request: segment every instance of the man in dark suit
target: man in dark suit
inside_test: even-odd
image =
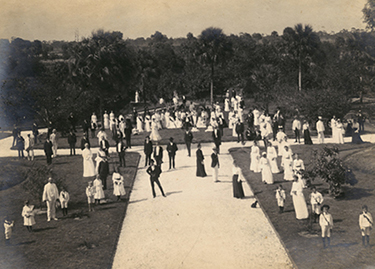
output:
[[[145,161],[145,166],[150,165],[151,157],[153,150],[153,146],[152,141],[151,141],[149,136],[146,136],[144,144]]]
[[[236,125],[235,124],[235,128],[237,135],[237,142],[239,143],[241,138],[242,145],[243,143],[244,145],[244,127],[243,123],[240,122],[240,119],[238,119]]]
[[[214,142],[214,143],[217,149],[217,153],[220,154],[221,137],[221,133],[217,126],[215,126],[213,132],[212,131],[212,135]]]
[[[185,132],[184,139],[187,149],[189,158],[191,155],[191,144],[193,139],[193,135],[190,129],[191,128],[187,128]]]
[[[154,182],[155,183],[158,185],[161,192],[164,197],[166,197],[166,196],[160,183],[159,179],[161,172],[160,166],[156,165],[155,166],[154,160],[151,160],[150,162],[151,164],[149,168],[145,171],[150,175],[150,180],[152,189],[152,193],[154,198],[156,197],[154,186]]]
[[[125,134],[126,144],[128,148],[131,148],[131,138],[133,126],[131,121],[130,119],[126,119],[125,128]]]
[[[75,134],[72,129],[68,135],[68,139],[67,139],[69,144],[70,150],[70,156],[75,155],[76,155],[75,147],[77,139]]]
[[[127,147],[126,148],[125,144],[122,139],[120,139],[117,144],[116,147],[116,151],[117,151],[119,158],[119,163],[121,168],[123,164],[124,168],[126,166],[125,159],[125,151]]]
[[[49,139],[49,137],[47,137],[45,142],[44,145],[44,150],[47,160],[47,164],[49,164],[49,166],[52,162],[52,157],[53,153],[52,148],[52,143]]]
[[[89,148],[90,146],[90,142],[88,137],[88,133],[83,133],[83,135],[81,139],[81,150],[84,150],[85,149],[85,145],[86,143],[89,144]]]
[[[176,152],[178,149],[177,145],[172,141],[175,140],[171,137],[169,138],[170,142],[167,146],[167,150],[169,158],[169,169],[173,168],[171,167],[175,168],[175,158]]]
[[[154,152],[154,158],[156,162],[157,166],[161,166],[163,158],[163,149],[158,143],[159,142],[155,142],[157,143],[156,145],[153,152]]]
[[[103,186],[103,190],[106,190],[107,188],[107,179],[109,172],[109,164],[106,156],[105,155],[104,153],[103,156],[99,150],[99,156],[100,156],[98,168],[98,172],[99,176],[102,181]]]

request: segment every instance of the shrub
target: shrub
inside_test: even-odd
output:
[[[53,177],[53,182],[56,184],[58,189],[61,190],[61,187],[65,187],[63,178],[59,177],[54,173],[53,174],[52,168],[46,167],[48,166],[34,164],[28,171],[26,180],[23,185],[24,190],[32,197],[37,201],[40,201],[40,207],[42,204],[42,198],[44,187],[49,177]]]
[[[337,147],[325,147],[320,150],[314,150],[310,167],[303,173],[303,177],[307,179],[312,181],[316,178],[320,178],[329,184],[329,192],[332,196],[337,197],[341,194],[342,190],[342,185],[351,181],[347,178],[350,176],[349,169],[344,165],[342,160],[338,157],[339,151]]]

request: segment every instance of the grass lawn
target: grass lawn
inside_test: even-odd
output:
[[[340,150],[340,157],[352,168],[358,182],[355,186],[344,186],[345,194],[344,198],[336,199],[328,196],[328,185],[324,182],[317,179],[313,183],[323,195],[326,203],[331,206],[330,211],[334,220],[334,226],[331,238],[331,248],[323,250],[320,234],[320,226],[316,223],[311,224],[309,220],[296,220],[290,192],[292,183],[283,181],[283,174],[274,174],[275,185],[266,185],[261,182],[261,175],[249,171],[250,159],[250,147],[231,149],[232,156],[240,166],[243,174],[253,191],[281,238],[298,268],[363,268],[375,264],[375,233],[370,240],[371,248],[363,248],[358,223],[358,218],[363,204],[367,204],[371,213],[375,216],[375,201],[373,175],[375,171],[375,157],[373,153],[375,146],[368,144],[357,145],[345,144],[338,146]],[[309,160],[313,148],[322,148],[322,145],[292,145],[293,152],[298,153],[305,162],[305,166],[309,166]],[[287,196],[284,213],[279,215],[275,195],[275,191],[278,184],[282,184],[286,191]],[[305,200],[309,203],[310,190],[304,189]],[[278,162],[279,166],[281,161],[279,156]]]
[[[10,216],[15,222],[12,239],[12,246],[6,247],[2,238],[0,242],[0,268],[110,268],[111,266],[120,231],[126,210],[137,169],[140,154],[134,153],[127,153],[126,158],[127,168],[120,168],[120,173],[124,176],[127,195],[119,202],[115,202],[117,198],[113,194],[111,175],[107,180],[107,189],[105,193],[108,200],[106,204],[95,206],[95,212],[88,212],[87,201],[85,190],[88,180],[82,177],[83,169],[81,156],[61,156],[53,160],[52,168],[55,174],[64,177],[65,183],[70,194],[69,215],[63,218],[60,208],[57,212],[58,221],[46,222],[46,213],[35,216],[36,223],[33,227],[34,233],[29,233],[23,225],[23,219],[21,215],[24,200],[29,198],[31,205],[39,206],[41,200],[35,200],[22,189],[22,177],[32,163],[25,160],[18,161],[14,158],[0,158],[0,182],[8,181],[11,176],[18,184],[0,191],[0,214],[2,222],[5,215]],[[34,165],[45,165],[45,157],[37,157]],[[110,172],[112,173],[115,162],[117,158],[114,154],[110,161]],[[5,232],[1,223],[1,232]]]

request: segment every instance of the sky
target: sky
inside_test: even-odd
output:
[[[81,37],[89,37],[92,31],[99,29],[122,32],[125,38],[150,37],[156,30],[170,37],[185,37],[190,31],[196,37],[207,27],[217,27],[222,28],[225,34],[255,33],[268,34],[276,30],[280,35],[286,27],[293,27],[296,23],[310,24],[315,31],[338,32],[344,29],[350,30],[352,28],[364,29],[362,10],[367,0],[223,0],[0,0],[0,38],[10,39],[15,36],[28,40],[74,40],[76,32]]]

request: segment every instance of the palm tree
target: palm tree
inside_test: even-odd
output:
[[[222,29],[218,28],[211,27],[202,31],[201,35],[199,37],[199,41],[200,45],[199,50],[197,54],[200,58],[203,64],[210,67],[210,91],[211,105],[213,102],[214,79],[215,69],[215,65],[221,62],[224,62],[225,59],[232,50],[231,45],[227,40],[226,35],[224,34]]]
[[[316,51],[320,43],[320,39],[318,35],[314,32],[312,27],[309,25],[296,24],[294,28],[289,27],[284,29],[283,38],[287,43],[287,53],[297,63],[298,67],[298,88],[300,92],[302,89],[302,67],[304,63],[312,61],[312,57]]]

